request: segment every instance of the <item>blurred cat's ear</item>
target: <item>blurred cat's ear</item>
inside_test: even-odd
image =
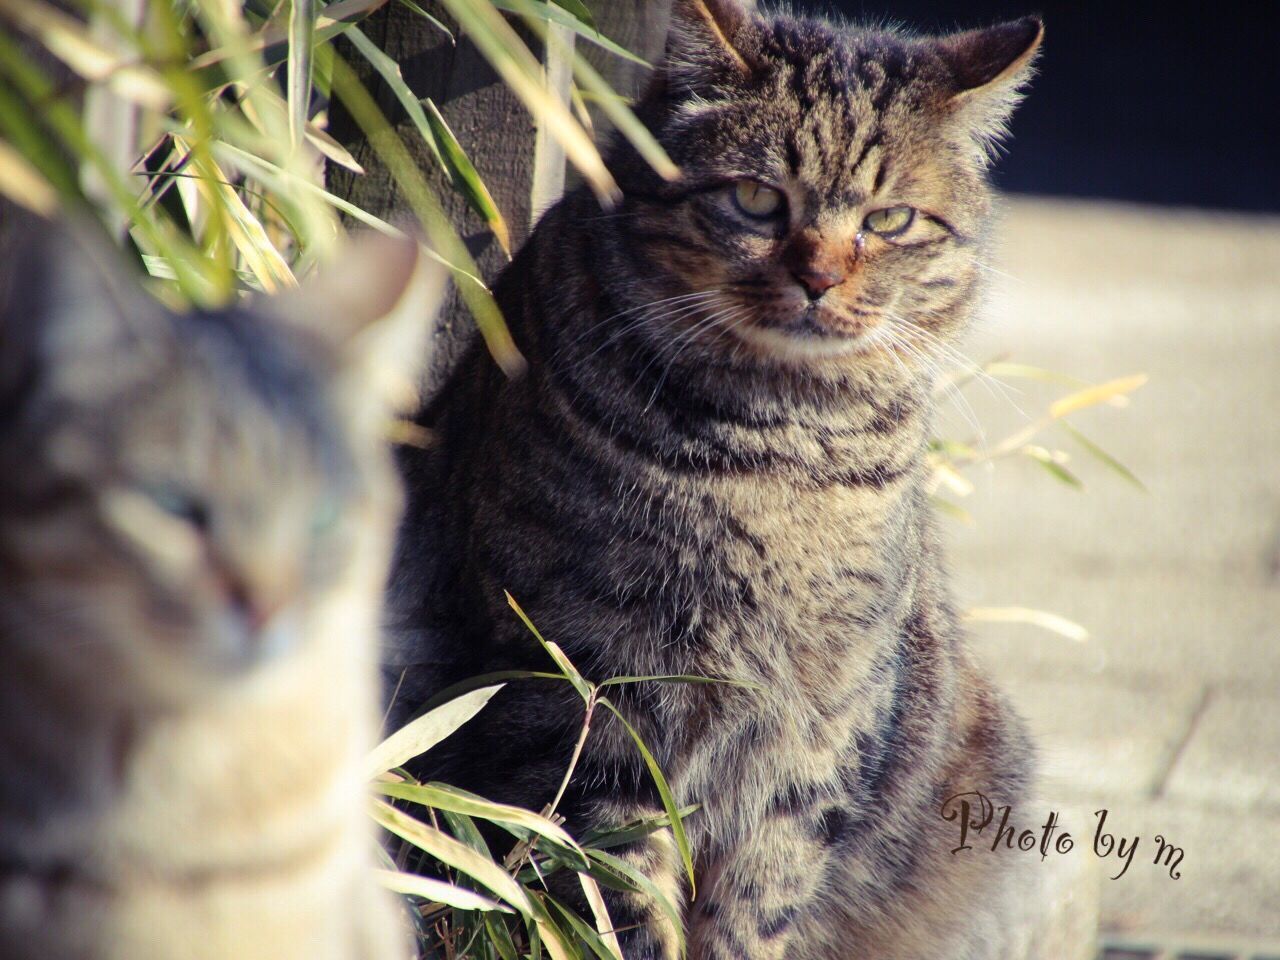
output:
[[[1005,134],[1007,121],[1021,97],[1021,89],[1030,78],[1033,64],[1044,35],[1044,25],[1039,17],[1030,16],[988,28],[971,30],[931,41],[950,75],[946,96],[948,106],[962,117],[979,143],[989,150]]]
[[[296,291],[280,297],[274,307],[285,314],[288,320],[324,342],[335,358],[340,384],[385,411],[406,411],[416,404],[418,384],[427,367],[427,349],[436,314],[443,299],[448,270],[416,241],[369,233],[356,239]]]
[[[154,329],[159,307],[137,288],[134,272],[91,224],[76,222],[56,223],[6,207],[0,276],[0,401],[10,406],[39,379],[56,373],[59,384],[88,397],[93,390],[111,390],[110,378],[128,378],[131,362],[147,349],[148,333]],[[103,355],[119,355],[121,364],[101,363]]]
[[[749,76],[752,71],[741,44],[741,31],[750,19],[755,8],[755,0],[673,0],[666,56],[666,73],[680,87],[694,91],[703,83]]]

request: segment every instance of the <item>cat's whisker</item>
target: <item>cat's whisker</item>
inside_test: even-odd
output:
[[[958,385],[947,380],[936,357],[927,353],[928,342],[910,343],[911,334],[919,332],[919,328],[910,326],[899,318],[890,318],[889,329],[895,333],[894,342],[924,366],[934,381],[943,385],[943,389],[950,397],[956,408],[968,425],[974,432],[979,448],[985,451],[987,445],[985,431],[971,404]]]
[[[666,364],[650,397],[642,409],[642,412],[647,412],[655,401],[672,367],[684,349],[694,342],[698,334],[707,329],[723,317],[744,309],[740,304],[731,304],[718,312],[698,321],[676,339],[672,355]],[[641,372],[641,378],[653,363],[652,359]]]
[[[700,307],[713,302],[722,293],[717,287],[709,290],[667,298],[623,311],[593,325],[556,352],[556,359],[571,346],[575,346],[584,338],[608,323],[634,313],[640,312],[639,316],[629,321],[607,336],[603,342],[576,362],[580,364],[593,357],[619,339],[636,329],[650,323],[655,324],[679,319]],[[656,313],[651,311],[664,306],[669,309]]]

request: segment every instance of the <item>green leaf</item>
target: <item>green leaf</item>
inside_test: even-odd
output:
[[[596,27],[594,20],[589,10],[581,0],[551,0],[555,5],[563,8],[569,12],[580,21],[593,29]]]
[[[696,883],[690,845],[676,804],[668,783],[655,759],[636,730],[612,702],[603,696],[596,701],[611,711],[624,726],[634,741],[642,756],[661,798],[664,809],[670,819],[672,832],[689,880],[691,900],[696,898]]]
[[[438,829],[408,816],[387,803],[374,801],[373,818],[388,831],[422,850],[441,862],[455,869],[480,884],[527,916],[532,916],[537,909],[525,890],[520,886],[495,862]]]
[[[382,885],[389,890],[405,895],[415,896],[461,909],[513,913],[512,909],[473,891],[420,875],[391,870],[379,869],[375,873]]]
[[[1058,425],[1072,437],[1085,451],[1133,485],[1144,492],[1149,492],[1144,483],[1127,467],[1086,437],[1082,433],[1065,421],[1059,421]]]
[[[404,80],[399,64],[384,52],[356,26],[350,26],[345,34],[347,38],[387,84],[410,118],[424,141],[432,152],[440,166],[448,171],[444,158],[419,100]]]
[[[1022,448],[1021,452],[1039,464],[1054,477],[1069,486],[1079,489],[1083,489],[1082,481],[1053,458],[1052,454],[1042,448],[1028,445]]]
[[[290,140],[295,149],[302,143],[308,117],[312,83],[311,74],[313,58],[316,13],[313,0],[290,0],[290,5],[288,42],[289,46],[286,88],[288,107]]]
[[[585,701],[589,702],[592,694],[591,684],[583,678],[568,658],[557,645],[545,639],[510,593],[504,591],[508,603],[526,626],[533,634],[563,672],[564,679],[568,679]]]
[[[568,922],[573,931],[590,949],[601,960],[620,960],[603,942],[597,931],[579,917],[574,911],[554,900],[549,900],[551,904]]]
[[[464,814],[455,813],[451,811],[440,811],[455,837],[489,859],[493,859],[489,848],[482,835],[472,819]]]
[[[975,520],[972,514],[964,508],[953,502],[935,495],[930,497],[932,503],[938,510],[967,525],[971,526],[975,525]]]
[[[476,3],[472,0],[441,0],[494,70],[549,134],[561,144],[569,161],[578,169],[603,206],[610,209],[621,196],[618,186],[586,132],[567,107],[547,89],[540,64],[514,29],[490,3]]]
[[[371,777],[396,767],[424,753],[454,732],[478,713],[500,689],[501,684],[476,690],[447,703],[412,721],[388,737],[369,754],[365,767],[367,775]]]
[[[623,47],[599,32],[593,25],[589,25],[558,6],[541,0],[528,0],[528,6],[524,8],[511,0],[492,0],[494,6],[507,12],[531,15],[567,28],[588,41],[617,56],[641,66],[651,69],[652,65],[642,57]]]
[[[670,900],[644,872],[616,855],[596,849],[588,851],[588,856],[600,866],[593,874],[600,882],[609,884],[610,880],[605,880],[604,876],[609,876],[611,880],[625,888],[628,885],[646,895],[655,902],[671,922],[680,940],[680,951],[683,955],[683,932],[684,926],[680,912]],[[605,871],[603,876],[597,871]]]
[[[460,190],[474,210],[484,219],[506,255],[511,256],[510,234],[507,225],[492,196],[478,173],[435,104],[428,98],[422,102],[426,109],[426,117],[447,170],[456,187]]]
[[[575,53],[572,59],[573,72],[577,82],[585,91],[595,94],[602,110],[646,162],[664,179],[673,180],[679,177],[680,171],[651,133],[590,64],[580,55]],[[507,0],[513,7],[526,16],[526,21],[545,36],[545,25],[539,22],[533,0]]]
[[[481,674],[459,682],[432,696],[423,707],[424,713],[440,705],[479,688],[496,684],[503,684],[514,680],[531,679],[544,679],[564,682],[566,679],[562,674],[538,671],[520,670],[505,670]]]
[[[636,820],[616,828],[588,830],[579,841],[583,848],[606,849],[627,844],[651,834],[671,824],[671,818],[665,813]],[[701,804],[692,804],[682,808],[678,812],[681,819],[686,819],[701,808]]]
[[[387,796],[500,824],[516,826],[568,848],[581,866],[585,866],[585,856],[574,840],[560,827],[548,819],[523,808],[497,803],[444,784],[414,784],[375,782],[372,789]]]
[[[447,25],[424,9],[413,0],[397,0],[400,4],[426,20],[447,35],[451,43],[456,45],[456,37]]]
[[[484,919],[484,923],[490,942],[496,950],[501,960],[519,960],[519,954],[504,921],[500,918],[487,915]]]
[[[722,684],[756,690],[762,689],[761,685],[753,681],[737,680],[725,678],[702,677],[691,675],[625,675],[612,677],[602,682],[598,686],[602,688],[612,686],[645,682],[658,682],[692,684]]]

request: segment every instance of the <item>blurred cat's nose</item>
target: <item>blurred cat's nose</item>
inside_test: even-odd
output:
[[[842,283],[845,278],[844,274],[816,271],[799,271],[793,270],[792,275],[796,281],[805,291],[806,295],[810,301],[815,301],[821,298],[829,289]]]

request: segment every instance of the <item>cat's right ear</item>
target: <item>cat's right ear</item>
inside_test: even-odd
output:
[[[673,0],[665,61],[665,69],[669,83],[679,92],[696,93],[708,86],[747,79],[752,71],[744,40],[744,30],[753,15],[755,0]]]
[[[449,271],[416,241],[369,234],[358,237],[295,292],[278,297],[273,307],[294,325],[324,343],[334,360],[334,370],[340,389],[362,413],[378,416],[410,410],[416,404],[418,386],[427,367],[428,344]]]

